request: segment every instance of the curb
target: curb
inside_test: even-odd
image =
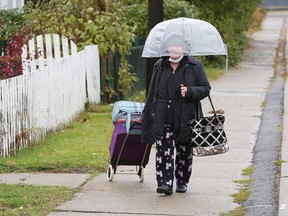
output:
[[[282,143],[281,160],[284,161],[281,165],[280,188],[279,186],[279,199],[278,216],[287,216],[288,214],[288,196],[287,198],[288,190],[288,139],[288,87],[287,80],[286,80],[284,92],[284,107],[283,126],[283,130],[282,132],[283,136]],[[287,56],[288,52],[288,47],[287,43],[286,44],[286,63],[288,64]],[[286,43],[287,41],[288,39],[288,35],[286,34]]]

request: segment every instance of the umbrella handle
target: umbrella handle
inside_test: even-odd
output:
[[[226,56],[226,72],[228,72],[228,63],[229,59],[228,58],[228,53]]]

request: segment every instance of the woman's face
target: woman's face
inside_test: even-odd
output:
[[[173,45],[169,47],[168,50],[170,58],[175,59],[176,59],[180,58],[183,54],[183,48],[181,46],[177,45]]]

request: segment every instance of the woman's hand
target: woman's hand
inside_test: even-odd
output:
[[[184,84],[181,84],[180,87],[181,96],[184,97],[185,97],[187,92],[187,88],[188,87],[184,86]]]

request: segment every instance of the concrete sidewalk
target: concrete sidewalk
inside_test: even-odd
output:
[[[21,182],[25,184],[50,185],[65,185],[73,188],[81,186],[81,190],[73,199],[62,204],[50,216],[73,215],[113,215],[117,216],[140,215],[173,215],[186,216],[191,215],[206,216],[219,215],[240,206],[233,202],[232,194],[238,192],[239,186],[232,181],[248,178],[241,175],[243,169],[250,166],[253,155],[252,151],[256,140],[262,112],[262,103],[269,88],[270,80],[273,75],[273,67],[276,47],[277,47],[281,29],[283,22],[283,18],[275,16],[268,16],[263,23],[262,30],[252,35],[253,40],[250,46],[246,51],[244,60],[239,67],[231,70],[219,79],[211,83],[212,89],[211,96],[216,109],[224,109],[226,118],[225,128],[228,138],[230,149],[228,153],[221,155],[199,158],[194,158],[193,171],[187,193],[183,194],[175,193],[171,196],[164,196],[156,193],[155,163],[155,150],[153,146],[150,157],[150,161],[145,170],[145,178],[142,184],[133,167],[123,167],[119,166],[112,182],[107,181],[106,174],[102,174],[90,180],[89,175],[81,174],[0,174],[0,183],[14,183]],[[288,166],[283,162],[281,172],[279,211],[280,216],[288,215],[288,201],[287,197],[288,191]],[[288,114],[288,99],[285,94],[285,112],[282,151],[282,159],[288,161]],[[203,106],[205,112],[212,110],[206,99]]]

